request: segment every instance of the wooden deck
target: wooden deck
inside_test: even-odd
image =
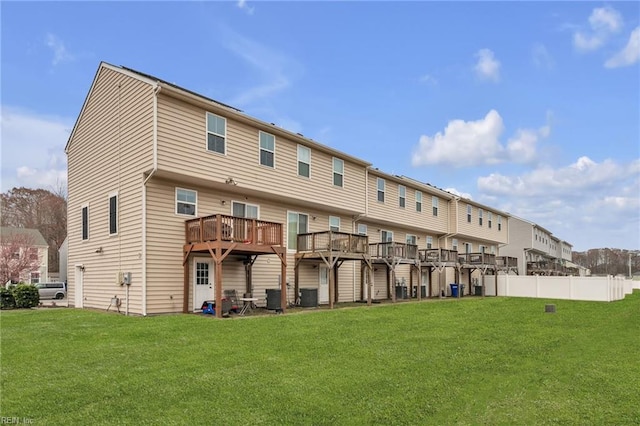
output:
[[[185,224],[185,243],[183,248],[184,292],[183,312],[188,312],[189,297],[191,289],[189,259],[191,254],[200,253],[208,253],[215,263],[215,294],[216,306],[222,307],[223,281],[223,262],[228,255],[243,255],[252,260],[248,263],[247,282],[247,289],[251,288],[251,273],[250,269],[256,256],[260,255],[273,254],[277,255],[281,261],[280,287],[281,291],[281,308],[284,313],[286,306],[286,249],[284,242],[283,225],[279,223],[218,214],[187,220]],[[222,309],[216,309],[216,316],[222,317]]]
[[[496,266],[497,270],[502,271],[507,273],[512,272],[518,273],[518,260],[516,257],[502,256],[496,256]]]
[[[383,262],[395,259],[399,260],[399,263],[415,263],[418,259],[418,246],[411,244],[395,242],[382,242],[378,243],[373,243],[369,244],[369,254],[374,262]]]
[[[557,276],[563,276],[568,274],[568,270],[560,263],[556,261],[552,260],[544,260],[542,261],[537,261],[527,262],[527,275]]]
[[[458,263],[458,252],[454,250],[436,248],[434,249],[423,249],[419,250],[419,259],[421,264],[436,266],[451,266],[455,267]]]

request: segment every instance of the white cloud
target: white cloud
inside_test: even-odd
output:
[[[500,78],[500,70],[501,64],[495,57],[494,52],[486,48],[478,51],[475,56],[479,59],[474,68],[476,74],[480,79],[498,82]]]
[[[434,86],[438,84],[438,80],[436,78],[429,74],[425,74],[419,78],[419,82],[425,84],[429,85]]]
[[[504,130],[504,125],[501,115],[495,110],[490,110],[484,118],[475,121],[453,120],[449,122],[443,132],[439,132],[432,136],[422,135],[412,157],[412,166],[418,166],[440,164],[459,168],[463,167],[496,164],[508,161],[518,163],[529,163],[537,159],[537,142],[550,134],[550,126],[549,122],[538,130],[524,129],[518,129],[505,145],[501,143],[500,138]]]
[[[608,159],[598,162],[584,156],[577,159],[574,163],[558,168],[542,166],[521,175],[509,176],[497,173],[478,178],[479,202],[491,200],[489,204],[509,213],[537,223],[553,231],[554,235],[567,240],[578,248],[584,249],[601,246],[616,246],[622,248],[637,248],[640,243],[640,157],[625,164]]]
[[[66,185],[66,157],[64,149],[71,130],[73,121],[69,119],[45,116],[9,107],[3,106],[0,127],[2,135],[2,193],[14,187],[24,186],[34,188],[43,188],[47,189],[56,188],[60,185]]]
[[[464,198],[471,200],[473,199],[472,195],[470,193],[458,191],[457,189],[453,188],[445,188],[444,190],[448,192],[458,196]]]
[[[532,59],[536,67],[543,69],[552,69],[555,64],[553,59],[551,55],[543,43],[535,43],[532,49]]]
[[[260,83],[243,91],[232,100],[230,104],[244,107],[262,99],[268,98],[290,87],[295,76],[300,73],[302,68],[298,62],[284,54],[274,50],[253,40],[236,33],[228,28],[223,28],[223,46],[245,61],[257,75]]]
[[[246,0],[238,0],[237,5],[237,7],[243,10],[248,14],[251,15],[254,13],[255,9],[254,7],[250,7],[247,3]]]
[[[45,40],[45,44],[52,50],[53,54],[52,65],[57,66],[59,63],[71,61],[75,58],[66,48],[63,42],[55,34],[47,33]]]
[[[593,9],[589,19],[590,31],[579,31],[574,32],[573,39],[574,46],[581,51],[591,51],[596,50],[604,45],[611,35],[618,32],[622,29],[623,23],[621,13],[609,6]]]
[[[631,33],[627,44],[624,48],[609,59],[604,64],[606,68],[614,68],[632,65],[640,60],[640,26],[634,29]]]
[[[542,166],[521,176],[508,177],[497,173],[478,178],[478,189],[487,194],[529,197],[557,195],[571,197],[577,195],[581,195],[585,192],[617,187],[620,183],[640,174],[640,158],[627,164],[619,164],[611,160],[605,160],[599,164],[584,155],[574,163],[558,169],[554,169],[548,166]]]

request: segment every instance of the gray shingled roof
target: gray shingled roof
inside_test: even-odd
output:
[[[0,227],[0,237],[5,238],[17,234],[27,235],[34,239],[34,245],[39,246],[48,246],[47,242],[42,235],[39,230],[35,229],[20,228],[4,227]]]

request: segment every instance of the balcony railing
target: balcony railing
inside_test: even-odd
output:
[[[478,265],[496,265],[496,254],[480,253],[465,253],[458,255],[459,263],[463,264]]]
[[[436,262],[457,263],[458,259],[458,252],[455,250],[441,249],[437,248],[435,249],[423,249],[419,250],[419,257],[421,262]]]
[[[518,259],[514,257],[502,256],[497,256],[496,259],[496,266],[503,268],[517,268],[518,264]]]
[[[389,258],[416,259],[418,258],[418,246],[412,244],[393,242],[383,242],[379,243],[375,243],[369,244],[369,253],[371,257],[378,258]]]
[[[300,234],[297,237],[297,252],[304,252],[335,251],[344,253],[361,254],[366,254],[368,247],[368,237],[362,235],[330,231],[319,232]]]
[[[273,222],[217,214],[185,221],[185,235],[187,244],[213,241],[221,241],[270,246],[274,246],[282,245],[282,224]]]

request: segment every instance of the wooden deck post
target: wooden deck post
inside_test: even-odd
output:
[[[329,252],[329,264],[331,265],[329,269],[329,299],[330,309],[334,309],[335,286],[335,265],[333,261],[333,257],[332,252]]]
[[[215,270],[215,291],[216,305],[215,310],[217,318],[222,318],[223,309],[222,302],[222,291],[223,283],[222,262],[220,259],[222,253],[219,245],[216,249]]]
[[[282,313],[285,313],[287,308],[287,287],[286,283],[287,279],[286,273],[287,275],[286,262],[282,258],[281,260],[281,301],[280,301]],[[282,255],[286,257],[286,253]]]
[[[183,313],[188,313],[189,297],[189,279],[190,281],[189,272],[189,266],[188,255],[183,264]]]

